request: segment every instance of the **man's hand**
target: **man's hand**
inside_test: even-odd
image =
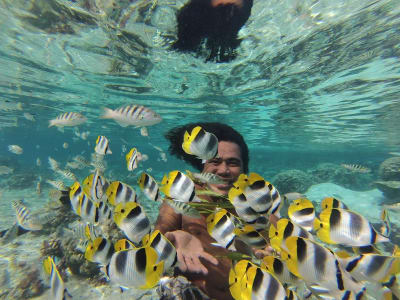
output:
[[[177,257],[179,264],[179,269],[184,272],[208,274],[207,268],[201,263],[200,258],[205,260],[212,264],[217,265],[218,261],[216,258],[204,251],[204,249],[199,239],[187,232],[180,230],[170,232],[166,232],[165,237],[175,246],[177,253]]]

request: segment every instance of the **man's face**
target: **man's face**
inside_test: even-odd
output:
[[[204,172],[212,173],[217,175],[227,183],[221,184],[211,184],[209,185],[212,190],[223,195],[227,195],[232,185],[243,171],[243,163],[241,158],[241,154],[239,146],[235,143],[226,141],[220,141],[218,145],[218,157],[207,161],[204,166],[203,171]]]

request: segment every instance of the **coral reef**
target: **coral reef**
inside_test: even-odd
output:
[[[317,184],[322,183],[329,182],[354,190],[362,191],[371,189],[371,186],[373,179],[372,175],[368,173],[357,173],[347,169],[339,165],[330,163],[324,163],[317,165],[317,167],[308,171],[308,174],[312,175],[312,180],[313,184]]]
[[[393,199],[397,203],[399,198],[400,200],[400,181],[376,181],[374,183],[379,190],[383,192],[384,196],[388,199]]]
[[[297,192],[302,193],[306,192],[309,187],[313,184],[312,180],[312,176],[300,170],[293,169],[293,170],[284,171],[279,173],[275,176],[273,178],[271,183],[277,188],[281,195],[290,192]]]
[[[11,266],[12,272],[16,272],[20,275],[15,277],[18,281],[13,284],[13,287],[8,294],[7,299],[29,299],[40,295],[45,291],[45,286],[41,278],[39,269],[37,264],[29,264],[25,262],[17,262],[13,261]]]
[[[379,174],[379,178],[383,181],[400,181],[400,157],[392,157],[383,161],[379,167],[378,174]]]

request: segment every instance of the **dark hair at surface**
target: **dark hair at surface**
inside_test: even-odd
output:
[[[174,155],[190,164],[199,171],[203,171],[203,164],[200,159],[183,151],[182,146],[185,131],[191,132],[194,127],[201,126],[206,131],[212,133],[217,137],[219,141],[225,141],[232,142],[238,145],[240,149],[242,162],[243,162],[243,172],[248,174],[249,154],[248,147],[242,135],[230,126],[222,123],[214,122],[199,122],[197,123],[190,123],[182,126],[176,127],[168,131],[165,136],[170,142],[169,150],[172,155]]]

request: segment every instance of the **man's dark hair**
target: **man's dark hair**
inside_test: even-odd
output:
[[[184,52],[188,51],[200,53],[203,43],[209,51],[207,60],[215,60],[218,62],[224,62],[229,61],[235,58],[235,53],[234,49],[238,47],[241,41],[237,37],[238,31],[246,22],[250,16],[253,0],[243,0],[243,6],[239,7],[233,4],[219,5],[216,7],[212,7],[211,0],[190,0],[179,10],[177,16],[178,40],[173,44],[173,48]]]
[[[212,133],[217,137],[219,141],[225,141],[232,142],[238,145],[240,149],[242,162],[243,162],[243,172],[248,174],[249,151],[242,135],[230,126],[222,123],[214,122],[199,122],[197,123],[190,123],[182,126],[176,127],[168,131],[165,136],[170,142],[169,150],[171,154],[176,156],[179,158],[184,160],[200,171],[202,171],[204,166],[201,160],[193,155],[189,155],[183,151],[182,146],[185,131],[191,132],[194,127],[201,126],[206,131]]]

